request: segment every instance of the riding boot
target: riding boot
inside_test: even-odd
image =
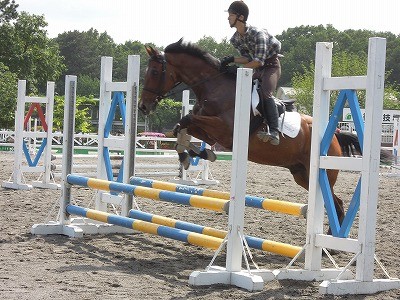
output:
[[[257,135],[259,138],[265,142],[269,141],[273,145],[279,145],[280,141],[279,138],[278,121],[278,117],[279,117],[277,108],[275,102],[274,98],[269,98],[261,100],[264,102],[261,105],[264,118],[266,119],[268,126],[268,130],[258,132]]]

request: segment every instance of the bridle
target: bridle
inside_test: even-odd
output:
[[[170,90],[170,91],[165,93],[163,91],[165,87],[166,81],[166,75],[167,61],[164,53],[161,53],[156,56],[150,56],[149,63],[153,61],[161,64],[161,74],[158,85],[156,89],[152,89],[143,87],[143,91],[146,91],[155,95],[156,95],[156,99],[157,103],[163,99],[171,97],[173,95],[180,93],[185,89],[192,88],[210,80],[214,79],[222,75],[228,71],[218,72],[217,74],[203,80],[194,84],[186,86],[184,89],[173,92],[170,92],[172,90],[183,82],[179,81],[175,82],[174,86]],[[172,79],[174,80],[172,74],[170,74]]]
[[[143,86],[143,91],[146,91],[155,95],[156,95],[156,101],[158,102],[165,98],[169,97],[176,93],[164,93],[163,91],[165,87],[166,81],[166,74],[167,62],[164,54],[158,54],[160,55],[150,57],[149,62],[149,63],[153,61],[161,64],[161,76],[160,76],[158,85],[156,89],[151,89],[144,87]],[[182,83],[183,82],[176,82],[175,84],[170,90],[174,89],[174,88]],[[172,75],[171,73],[171,77],[172,79]]]

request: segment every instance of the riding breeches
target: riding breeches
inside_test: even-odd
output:
[[[281,66],[278,57],[275,57],[268,59],[264,66],[260,69],[256,69],[252,79],[259,79],[260,83],[261,97],[264,99],[268,98],[272,98],[277,86],[278,81],[281,75]]]

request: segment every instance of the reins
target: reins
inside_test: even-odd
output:
[[[166,64],[168,63],[164,55],[160,55],[159,57],[155,58],[150,58],[150,62],[152,60],[161,64],[162,64],[162,74],[159,85],[158,90],[154,90],[150,89],[144,87],[143,90],[154,94],[157,95],[157,101],[161,101],[163,99],[168,98],[176,94],[181,93],[186,89],[189,88],[191,89],[204,83],[205,82],[212,80],[228,72],[226,71],[220,72],[210,77],[204,79],[194,84],[190,85],[186,87],[173,92],[170,92],[178,86],[184,82],[176,82],[174,86],[170,89],[170,91],[164,94],[162,94],[162,91],[165,84],[166,70]]]

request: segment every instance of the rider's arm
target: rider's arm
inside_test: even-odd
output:
[[[245,57],[235,57],[234,60],[234,62],[238,64],[242,64],[244,68],[248,68],[255,69],[262,66],[261,62],[257,60],[255,60],[249,61],[249,59]]]

